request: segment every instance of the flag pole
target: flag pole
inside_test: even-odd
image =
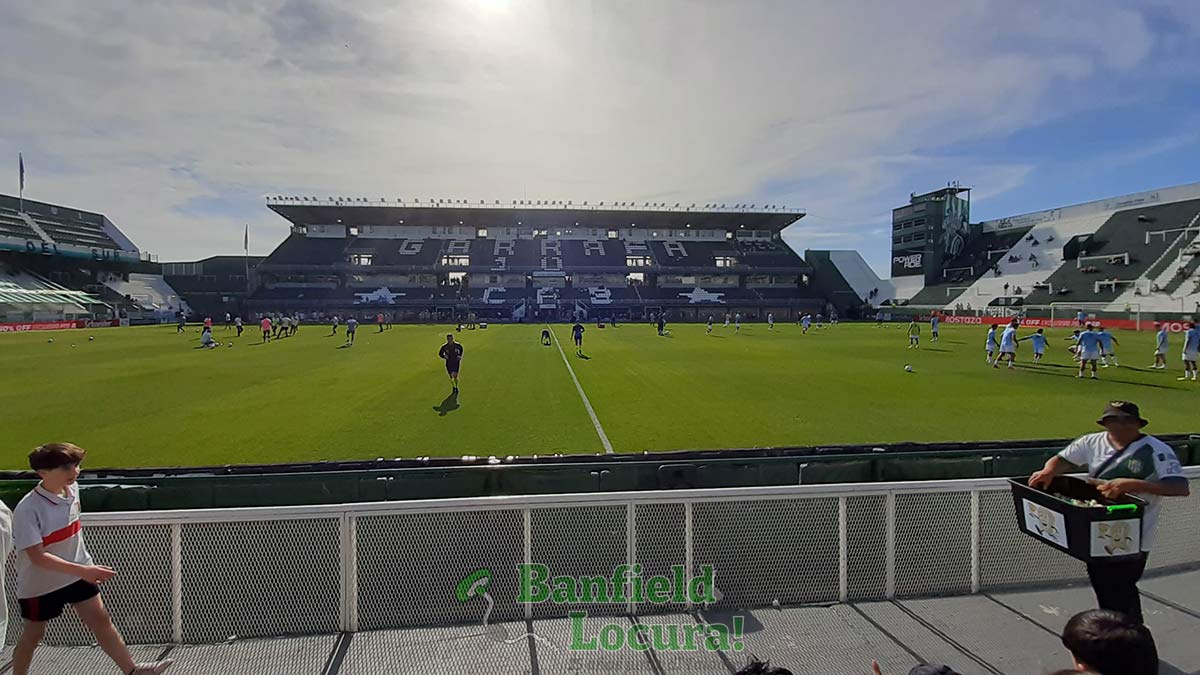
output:
[[[24,213],[23,208],[24,173],[23,154],[19,152],[18,154],[19,158],[19,206],[18,213]]]
[[[249,294],[250,290],[249,261],[248,263],[248,222],[245,226],[244,237],[244,260],[246,284],[246,293]]]

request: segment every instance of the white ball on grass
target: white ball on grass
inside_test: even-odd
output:
[[[912,366],[910,365],[905,365],[904,369],[905,369],[906,372],[912,372],[913,370]]]

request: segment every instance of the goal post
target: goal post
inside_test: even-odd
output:
[[[1110,319],[1124,317],[1134,321],[1135,330],[1141,330],[1141,303],[1126,303],[1122,306],[1113,307],[1118,303],[1106,302],[1054,302],[1047,306],[1052,323],[1056,320],[1068,321],[1076,319],[1080,311],[1085,313],[1085,320],[1103,321],[1106,317]]]

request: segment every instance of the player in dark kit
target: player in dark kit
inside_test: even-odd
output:
[[[455,341],[453,334],[446,335],[446,342],[439,351],[439,357],[445,360],[445,364],[447,372],[452,384],[453,392],[457,393],[459,389],[458,384],[458,378],[461,361],[463,354],[463,346]]]
[[[582,348],[583,334],[585,329],[583,325],[579,323],[577,323],[572,326],[572,332],[577,355],[582,355]]]

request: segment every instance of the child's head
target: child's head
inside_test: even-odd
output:
[[[44,482],[65,486],[74,482],[79,474],[79,466],[87,454],[85,450],[71,443],[48,443],[35,448],[29,455],[30,466]]]
[[[1105,675],[1153,675],[1157,673],[1159,663],[1155,644],[1148,630],[1142,625],[1134,622],[1122,613],[1106,610],[1095,609],[1082,612],[1072,617],[1065,626],[1061,639],[1065,647],[1071,652],[1077,668],[1081,667]]]

